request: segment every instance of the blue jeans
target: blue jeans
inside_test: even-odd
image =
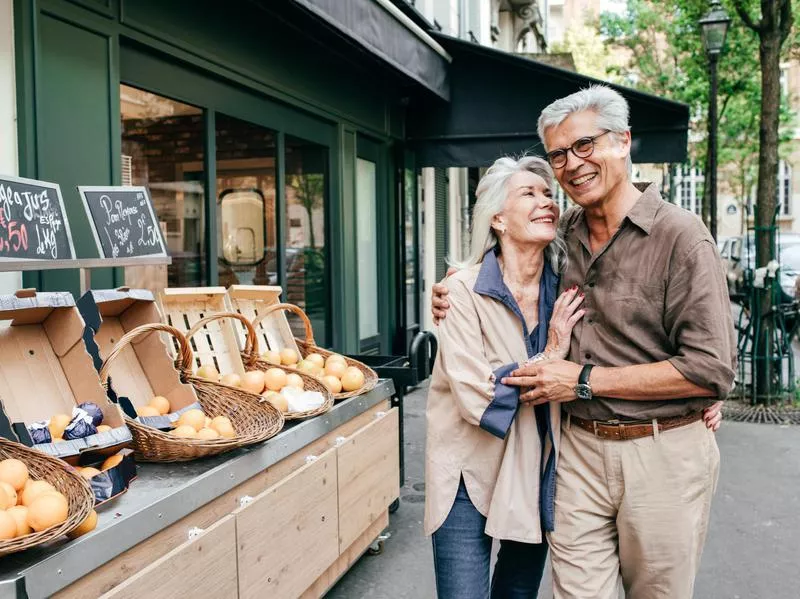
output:
[[[501,540],[498,556],[491,582],[489,576],[492,540],[484,531],[486,519],[472,504],[462,478],[452,509],[444,523],[432,536],[437,595],[441,599],[536,599],[545,563],[548,547],[546,543],[535,544]]]

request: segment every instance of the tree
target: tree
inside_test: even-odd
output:
[[[292,175],[290,185],[294,189],[296,197],[303,206],[307,213],[309,226],[309,247],[316,248],[314,228],[313,215],[314,209],[321,206],[323,201],[324,183],[324,174],[313,174]]]
[[[600,79],[607,79],[610,72],[617,66],[606,43],[590,17],[584,22],[573,24],[565,31],[563,41],[551,45],[549,49],[551,53],[568,53],[572,55],[576,69],[579,73]]]
[[[759,134],[759,148],[756,223],[757,231],[770,231],[776,209],[781,96],[780,75],[780,65],[783,46],[790,34],[794,23],[792,0],[760,0],[760,18],[756,20],[751,13],[751,7],[743,0],[732,0],[736,11],[743,23],[758,37],[761,78],[761,92]],[[769,360],[756,361],[755,397],[769,399],[773,366]],[[774,233],[766,235],[756,235],[756,267],[763,267],[774,258],[775,244]],[[771,352],[772,332],[768,317],[772,312],[773,295],[768,289],[760,293],[761,316],[768,324],[764,329],[764,338],[757,340],[762,348],[766,347]]]

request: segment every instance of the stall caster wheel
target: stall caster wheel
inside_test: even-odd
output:
[[[380,534],[377,539],[371,544],[367,550],[367,554],[373,556],[381,555],[383,553],[385,545],[385,541],[390,537],[390,533]]]
[[[388,508],[389,513],[392,514],[396,512],[399,508],[400,504],[400,499],[398,498],[392,502]]]

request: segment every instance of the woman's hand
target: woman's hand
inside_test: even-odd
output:
[[[722,421],[722,411],[723,401],[718,401],[713,404],[704,410],[703,415],[704,422],[707,428],[713,432],[717,431],[721,425]]]
[[[585,310],[579,308],[584,299],[584,295],[576,285],[561,294],[555,303],[549,325],[547,343],[544,352],[549,359],[566,359],[569,351],[571,334],[575,324],[585,315]]]
[[[446,313],[450,306],[447,300],[448,290],[447,286],[442,281],[433,285],[432,290],[431,307],[434,325],[438,325],[446,316]],[[458,271],[455,267],[449,267],[445,276],[449,276]]]

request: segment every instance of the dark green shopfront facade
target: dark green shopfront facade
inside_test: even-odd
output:
[[[415,179],[409,154],[403,147],[403,98],[414,84],[285,2],[150,0],[17,0],[14,7],[16,46],[20,175],[60,183],[79,257],[96,257],[93,240],[76,189],[76,185],[133,184],[149,186],[173,260],[163,283],[172,286],[228,285],[232,283],[281,284],[289,301],[303,305],[312,318],[317,341],[343,351],[406,351],[407,328],[414,329],[418,308],[406,310],[405,297],[419,298]],[[78,290],[80,276],[74,271],[25,272],[24,284],[43,290]],[[106,269],[93,271],[93,288],[112,288],[126,283],[123,269]]]
[[[311,317],[317,342],[340,351],[406,354],[411,337],[421,328],[421,223],[416,176],[420,167],[485,167],[500,155],[542,151],[536,132],[536,118],[545,104],[594,82],[576,73],[440,34],[403,0],[13,0],[20,176],[60,183],[79,259],[97,257],[94,241],[77,192],[76,185],[143,185],[149,189],[173,263],[167,270],[142,274],[145,284],[128,269],[94,270],[91,285],[98,290],[128,284],[153,288],[242,284],[281,285],[285,300],[302,306]],[[685,157],[689,107],[619,87],[630,103],[634,162],[680,162]],[[38,289],[79,291],[78,271],[42,271],[25,273],[24,284]],[[446,215],[447,190],[436,187],[436,213]],[[435,219],[436,239],[446,239],[447,218]],[[428,250],[441,262],[446,248]]]

